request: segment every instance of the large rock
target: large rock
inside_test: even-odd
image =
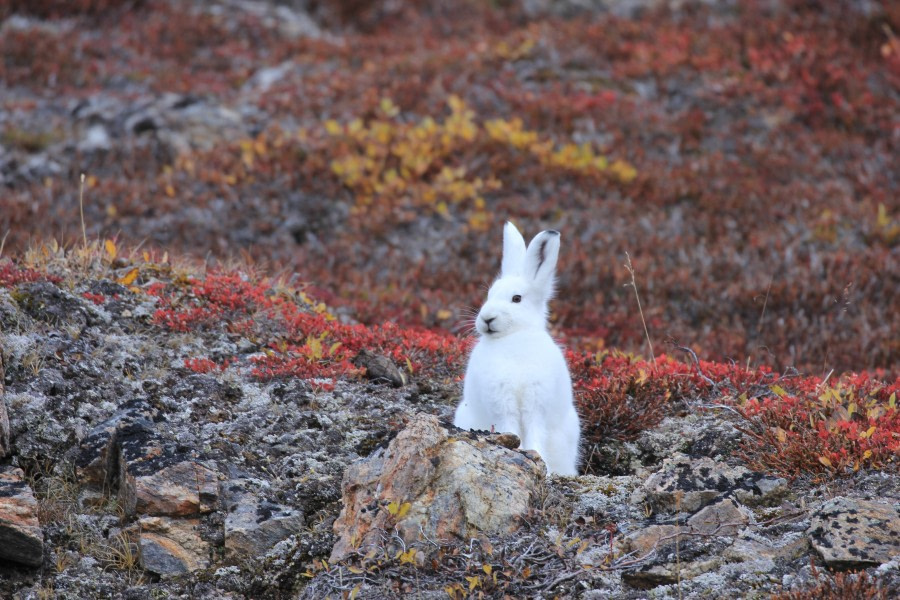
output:
[[[885,563],[900,555],[900,506],[896,503],[886,504],[843,497],[837,497],[828,501],[813,514],[808,532],[810,541],[829,567],[842,569],[853,568],[865,568]]]
[[[343,509],[333,528],[338,538],[331,556],[332,561],[343,559],[355,550],[381,546],[384,531],[396,532],[407,544],[425,537],[431,540],[469,539],[482,533],[503,534],[517,529],[543,480],[545,467],[535,454],[507,448],[475,434],[443,425],[432,415],[419,414],[385,449],[380,449],[370,456],[354,463],[347,469],[343,482]]]
[[[771,503],[787,492],[787,480],[755,473],[742,466],[733,466],[705,457],[695,459],[682,455],[677,455],[664,461],[661,469],[648,478],[641,493],[656,509],[666,511],[693,512],[726,496],[732,496],[740,502],[748,505]],[[644,498],[634,498],[638,502]]]
[[[144,569],[163,577],[174,576],[208,567],[210,563],[210,545],[202,539],[198,531],[199,519],[173,519],[165,517],[144,517],[139,520],[140,533],[141,564]]]
[[[38,567],[42,564],[43,554],[43,534],[37,515],[38,504],[32,490],[24,480],[23,470],[12,467],[3,467],[0,471],[0,560],[10,561],[31,567]]]

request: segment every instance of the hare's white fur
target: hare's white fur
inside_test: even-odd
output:
[[[550,473],[576,475],[581,426],[574,406],[571,380],[563,354],[547,331],[547,305],[553,295],[555,270],[558,257],[560,235],[555,231],[545,231],[538,234],[526,248],[524,238],[511,222],[504,227],[503,253],[500,278],[491,286],[485,303],[480,310],[475,325],[480,337],[470,356],[465,376],[463,398],[455,413],[454,424],[462,428],[514,433],[521,439],[521,448],[535,450],[541,455]]]

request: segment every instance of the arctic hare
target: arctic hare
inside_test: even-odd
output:
[[[527,248],[523,236],[512,223],[507,222],[504,229],[501,275],[492,285],[476,319],[475,326],[480,337],[470,356],[465,376],[463,398],[455,413],[454,424],[462,428],[514,433],[521,439],[521,448],[536,450],[545,462],[550,473],[574,476],[577,472],[580,427],[573,401],[571,378],[562,352],[547,331],[548,302],[553,296],[555,271],[561,238],[557,231],[547,230],[536,235]]]

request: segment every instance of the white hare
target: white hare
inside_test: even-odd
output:
[[[550,473],[574,476],[577,472],[580,426],[573,400],[571,378],[562,352],[547,331],[548,302],[553,296],[555,271],[561,238],[557,231],[550,230],[539,233],[527,247],[521,233],[509,221],[504,228],[501,274],[489,290],[487,299],[476,318],[476,328],[480,337],[470,356],[465,376],[463,398],[456,410],[454,424],[461,428],[514,433],[521,439],[521,448],[537,451],[545,462]]]

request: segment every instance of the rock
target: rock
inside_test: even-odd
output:
[[[24,480],[24,474],[21,469],[6,466],[0,470],[0,560],[10,561],[31,567],[40,567],[43,559],[43,532],[38,519],[38,504],[32,490]]]
[[[144,419],[137,419],[120,427],[116,436],[118,453],[119,481],[118,497],[126,515],[145,514],[150,515],[189,516],[212,511],[218,496],[218,477],[216,472],[192,460],[186,455],[177,451],[172,444],[161,438],[152,423]]]
[[[82,139],[78,143],[78,150],[82,152],[109,151],[112,147],[112,142],[105,126],[101,124],[94,124],[87,128]]]
[[[787,491],[786,480],[755,473],[742,466],[731,466],[707,457],[692,459],[683,455],[677,455],[664,461],[661,469],[648,478],[641,492],[656,509],[666,511],[693,512],[725,495],[731,495],[741,503],[753,505],[773,502]],[[634,497],[639,502],[642,498]]]
[[[27,314],[33,318],[47,323],[53,326],[59,326],[64,324],[82,328],[87,324],[88,318],[81,302],[72,295],[49,282],[34,282],[20,286],[19,303]]]
[[[210,563],[210,545],[202,540],[198,531],[199,519],[175,519],[164,517],[144,517],[139,520],[140,534],[141,563],[143,568],[162,577],[174,576],[208,567]]]
[[[808,532],[809,538],[815,550],[821,554],[828,567],[839,569],[866,568],[888,562],[900,554],[900,507],[897,503],[885,504],[839,496],[828,501],[813,513]]]
[[[224,522],[226,555],[231,559],[253,559],[263,556],[278,543],[299,532],[306,523],[303,514],[286,506],[259,499],[252,494],[244,490],[244,485],[234,482],[230,482],[223,487],[222,495],[227,513]]]
[[[11,434],[7,408],[5,398],[5,387],[4,382],[5,376],[5,372],[3,360],[3,350],[0,346],[0,459],[5,457],[11,452]]]
[[[497,445],[471,432],[463,432],[442,424],[433,415],[419,414],[390,443],[388,447],[350,465],[342,482],[343,508],[333,528],[338,539],[332,551],[331,561],[341,560],[357,549],[382,546],[382,531],[394,531],[406,544],[425,537],[432,540],[470,539],[481,534],[500,534],[515,531],[527,511],[544,478],[545,467],[538,457]]]
[[[636,551],[639,556],[648,554],[654,549],[659,550],[670,545],[674,545],[678,536],[682,540],[699,535],[718,536],[735,536],[749,521],[749,517],[732,499],[725,499],[716,504],[705,507],[692,516],[683,524],[667,524],[653,525],[630,534],[621,541],[621,551],[626,553]]]
[[[767,559],[779,562],[787,562],[800,556],[809,548],[809,542],[807,536],[794,532],[786,532],[775,540],[739,538],[722,554],[726,559],[740,562],[762,560]]]
[[[686,531],[686,528],[675,525],[654,525],[630,534],[620,542],[621,546],[621,551],[625,553],[632,552],[637,552],[638,556],[642,556],[646,555],[659,546],[674,542],[675,538],[678,533]]]
[[[154,413],[147,405],[139,404],[117,412],[91,430],[81,443],[75,462],[75,470],[78,481],[82,488],[82,500],[90,504],[103,501],[105,495],[117,492],[116,486],[123,480],[123,473],[119,472],[122,464],[121,439],[121,432],[126,429],[130,431],[135,428],[151,430],[153,426],[150,420]]]
[[[386,382],[391,384],[395,388],[403,386],[406,382],[406,378],[400,370],[388,357],[362,349],[353,360],[354,365],[366,368],[366,377],[373,380]]]
[[[133,470],[129,470],[121,485],[128,488],[123,494],[120,490],[120,497],[129,498],[129,503],[125,505],[126,514],[163,515],[176,517],[191,516],[212,511],[218,499],[218,476],[216,472],[194,461],[182,461],[169,466],[163,466],[160,470],[143,475],[136,475]],[[152,465],[142,465],[146,469]],[[132,507],[130,499],[135,502]]]
[[[731,499],[725,499],[715,504],[705,507],[689,518],[687,522],[688,528],[691,532],[713,535],[732,536],[736,535],[750,520],[748,514]]]

